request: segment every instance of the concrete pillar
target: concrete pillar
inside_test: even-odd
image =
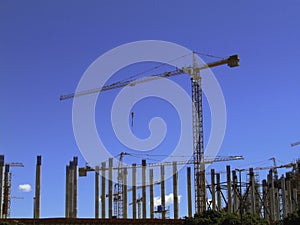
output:
[[[68,187],[69,197],[69,204],[68,202],[69,208],[69,218],[72,218],[73,216],[73,199],[74,201],[73,196],[74,198],[73,191],[74,191],[73,187],[74,183],[73,184],[74,180],[74,174],[73,172],[74,168],[73,161],[70,161],[69,164],[69,183]]]
[[[41,174],[41,156],[37,156],[36,169],[36,177],[35,186],[34,209],[34,218],[40,218],[40,192]]]
[[[281,188],[282,202],[282,204],[283,216],[286,217],[288,213],[287,201],[286,194],[287,194],[285,184],[285,178],[282,176],[280,180],[281,186],[280,184]]]
[[[192,194],[191,187],[192,189],[191,184],[191,167],[187,167],[187,190],[188,206],[188,217],[192,217]]]
[[[287,197],[286,202],[287,200],[287,211],[288,213],[292,213],[292,190],[290,177],[289,176],[287,172],[286,177],[286,183]]]
[[[69,218],[70,214],[70,210],[69,212],[70,207],[69,202],[70,204],[69,197],[70,199],[69,187],[70,183],[69,185],[70,180],[69,182],[70,174],[70,169],[68,164],[66,167],[66,189],[65,198],[66,196],[65,201],[65,217],[68,218]],[[34,199],[34,207],[35,205],[35,197]]]
[[[234,201],[233,206],[233,212],[236,213],[238,212],[239,206],[240,205],[239,202],[239,195],[238,186],[237,175],[235,170],[232,171],[233,188],[233,203]]]
[[[96,166],[95,169],[95,218],[98,219],[99,217],[99,166]]]
[[[124,168],[123,171],[123,191],[122,195],[123,199],[122,206],[123,206],[123,210],[122,214],[123,213],[122,217],[125,219],[127,219],[127,212],[128,214],[127,205],[128,207],[127,199],[128,201],[127,194],[127,176],[128,178],[127,168]]]
[[[250,171],[250,185],[251,189],[250,193],[251,203],[251,212],[252,214],[256,214],[256,205],[255,190],[255,181],[253,168],[250,168],[249,173]]]
[[[217,197],[217,207],[218,211],[221,211],[222,207],[221,209],[222,205],[221,200],[221,191],[220,178],[220,174],[218,173],[214,174],[216,175],[216,181],[217,185],[216,183]]]
[[[137,190],[136,187],[136,164],[132,164],[132,211],[133,219],[136,219],[136,210],[137,206],[136,191]]]
[[[211,169],[211,187],[212,203],[212,210],[216,210],[216,203],[215,188],[215,170],[213,169]]]
[[[298,209],[298,203],[297,192],[297,188],[293,188],[292,190],[293,200],[293,207],[292,208],[293,212],[297,211]]]
[[[164,178],[165,172],[164,165],[161,165],[160,169],[161,171],[161,197],[162,213],[162,219],[165,219],[166,217],[166,212],[165,208],[166,210],[165,194],[165,176]]]
[[[78,208],[77,209],[78,195],[78,157],[74,157],[73,160],[73,180],[74,178],[73,183],[73,218],[77,218]]]
[[[227,210],[228,212],[232,212],[232,197],[231,182],[231,173],[230,166],[228,165],[226,166],[227,176]]]
[[[109,164],[108,179],[109,177],[108,182],[108,194],[109,192],[108,199],[108,210],[109,218],[112,218],[113,214],[113,158],[109,158]]]
[[[270,215],[271,221],[275,221],[275,201],[274,184],[272,170],[270,170],[268,176],[268,180],[269,196],[270,211]]]
[[[4,161],[4,155],[0,155],[0,220],[2,217],[2,201],[3,185],[3,177]]]
[[[101,169],[101,218],[104,219],[106,218],[106,163],[104,162],[102,162]],[[109,196],[112,196],[112,192],[111,193],[110,191]]]
[[[142,160],[142,218],[145,219],[147,218],[147,213],[146,208],[147,204],[146,193],[146,160]]]
[[[176,161],[174,162],[173,163],[173,194],[174,210],[174,219],[178,219],[179,215],[178,204],[178,176],[177,165]]]
[[[279,190],[277,184],[275,188],[274,187],[275,197],[275,220],[278,221],[280,220],[280,203]],[[278,180],[275,181],[278,182]]]
[[[153,219],[154,217],[154,186],[153,169],[151,169],[149,170],[150,186],[150,218]]]
[[[262,181],[263,198],[263,214],[265,219],[270,219],[270,215],[269,211],[270,211],[269,207],[268,196],[268,192],[267,181],[265,180]]]

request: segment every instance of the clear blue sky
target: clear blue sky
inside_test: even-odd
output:
[[[74,92],[78,82],[86,69],[98,56],[119,45],[134,41],[151,39],[174,42],[193,50],[220,56],[227,56],[238,52],[241,59],[241,67],[234,69],[219,67],[213,70],[221,86],[226,101],[228,121],[226,135],[219,155],[243,155],[246,160],[242,162],[231,163],[233,167],[240,167],[262,161],[267,165],[273,165],[267,158],[276,157],[279,163],[287,163],[299,157],[300,147],[291,148],[289,144],[300,140],[300,109],[299,105],[300,87],[300,69],[299,65],[300,51],[300,19],[299,10],[300,4],[298,0],[281,1],[140,1],[30,1],[0,0],[0,100],[1,104],[0,117],[0,153],[5,155],[7,161],[20,161],[25,164],[25,168],[13,168],[13,182],[12,195],[24,197],[24,200],[12,200],[12,217],[31,217],[34,191],[26,193],[18,191],[18,184],[29,184],[34,187],[34,179],[36,155],[42,154],[43,166],[41,212],[42,217],[64,217],[65,167],[74,155],[79,155],[79,165],[85,164],[74,139],[72,127],[72,101],[59,102],[59,95]],[[88,177],[79,180],[79,217],[90,217],[94,216],[93,185],[93,177],[91,173]],[[156,110],[153,106],[136,108],[136,115],[140,112],[140,122],[136,126],[145,131],[147,120],[154,115],[166,116],[171,109],[167,105],[165,110]],[[181,187],[180,192],[182,196],[180,216],[186,215],[186,202],[185,187]],[[122,151],[122,147],[112,136],[107,143],[108,147]],[[189,78],[182,79],[183,86],[190,87]],[[209,109],[205,106],[206,114],[205,120],[209,120]],[[180,184],[185,182],[185,170],[183,173]],[[225,169],[226,162],[217,169]],[[101,107],[97,105],[100,120]],[[172,193],[172,189],[167,189],[166,194]],[[177,121],[169,121],[172,126]],[[205,129],[207,137],[209,130]]]

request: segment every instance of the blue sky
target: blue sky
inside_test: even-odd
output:
[[[59,95],[74,92],[83,73],[96,58],[113,48],[129,42],[143,40],[164,40],[179,44],[192,50],[224,57],[238,52],[241,59],[241,66],[232,70],[224,66],[213,69],[223,91],[227,108],[227,130],[219,155],[243,155],[246,159],[241,162],[231,162],[232,167],[244,167],[260,165],[272,165],[269,157],[276,157],[278,164],[291,162],[299,157],[300,147],[291,148],[289,144],[300,140],[299,99],[300,70],[299,66],[300,50],[300,17],[298,11],[300,4],[297,0],[268,2],[255,1],[137,1],[14,1],[0,0],[0,7],[0,129],[0,153],[4,154],[7,162],[18,161],[25,163],[25,168],[13,168],[13,181],[12,195],[24,197],[24,200],[12,200],[12,217],[32,217],[33,192],[24,193],[18,190],[18,184],[29,184],[34,186],[34,179],[36,155],[42,154],[43,166],[41,212],[42,217],[64,217],[65,167],[74,155],[79,155],[79,165],[85,164],[74,139],[72,127],[72,101],[59,102]],[[158,115],[163,117],[170,126],[176,126],[176,112],[167,104],[162,109],[160,101],[138,106],[135,110],[135,131],[137,136],[143,137],[148,136],[146,126],[150,118]],[[93,173],[86,178],[79,178],[79,217],[90,217],[94,216],[93,201]],[[124,148],[115,140],[109,124],[105,124],[107,131],[107,145],[116,154]],[[182,197],[180,205],[180,216],[186,215],[186,202],[185,187],[181,186],[179,192]],[[204,106],[206,125],[205,136],[207,141],[209,130],[209,109],[206,102]],[[188,91],[190,87],[188,76],[174,79]],[[101,111],[102,105],[97,105],[97,122],[105,121],[106,109]],[[131,69],[136,73],[148,68],[153,64],[142,64]],[[213,166],[218,170],[225,170],[226,163]],[[185,171],[181,171],[181,183],[185,182]],[[105,107],[109,106],[109,100],[113,95],[108,94]],[[121,75],[123,79],[129,74],[130,69]],[[169,134],[171,138],[179,135],[174,131]],[[164,145],[172,147],[174,143],[167,141]],[[215,60],[203,57],[206,62]],[[167,189],[166,194],[172,193],[172,189]]]

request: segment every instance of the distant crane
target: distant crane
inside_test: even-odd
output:
[[[292,142],[291,147],[293,147],[299,145],[300,145],[300,141],[297,142],[293,143]]]
[[[206,210],[206,196],[204,152],[204,144],[203,123],[202,100],[202,88],[200,72],[202,70],[219,66],[227,64],[230,67],[235,67],[239,66],[239,55],[233,55],[225,59],[199,66],[197,62],[196,53],[197,52],[193,52],[193,62],[192,66],[186,67],[172,71],[154,75],[140,79],[136,80],[133,79],[121,82],[116,82],[110,85],[105,86],[101,88],[97,88],[71,94],[65,95],[60,96],[60,100],[64,100],[85,95],[96,93],[126,86],[134,86],[138,84],[161,78],[167,78],[178,75],[182,74],[186,74],[191,77],[192,89],[192,100],[193,136],[193,154],[194,174],[195,196],[195,213],[199,213]]]
[[[5,166],[4,179],[4,183],[3,190],[4,188],[3,195],[3,199],[2,214],[2,218],[8,218],[10,214],[11,198],[11,176],[10,167],[24,167],[23,163],[17,162],[12,162],[10,163],[6,163]]]
[[[277,182],[278,179],[278,172],[276,166],[277,168],[277,165],[275,157],[272,157],[268,160],[272,160],[273,162],[274,173],[274,177]]]

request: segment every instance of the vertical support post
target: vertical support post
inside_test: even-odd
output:
[[[269,195],[270,209],[270,215],[271,221],[275,221],[275,201],[274,184],[272,170],[270,170],[268,176]]]
[[[293,188],[292,192],[293,196],[293,211],[297,211],[298,209],[298,193],[297,188]]]
[[[216,203],[215,188],[215,170],[213,169],[211,169],[211,190],[212,194],[211,192],[212,198],[212,210],[216,210]]]
[[[2,217],[2,201],[3,185],[3,177],[4,161],[4,155],[0,155],[0,220]]]
[[[72,218],[73,218],[73,208],[74,210],[73,205],[74,207],[73,203],[74,199],[73,200],[74,194],[73,195],[74,189],[74,187],[73,189],[74,183],[74,172],[73,174],[74,166],[73,161],[70,161],[69,166],[69,204],[68,202],[69,206],[69,217]]]
[[[95,169],[95,218],[98,219],[99,217],[99,166],[96,166]]]
[[[238,190],[237,179],[237,175],[235,170],[232,171],[233,187],[234,202],[233,205],[233,212],[236,213],[238,212],[239,204],[239,195]]]
[[[191,188],[192,190],[191,183],[191,167],[187,167],[187,189],[188,205],[188,217],[192,217],[192,193],[190,192],[192,192]]]
[[[270,216],[269,211],[268,196],[268,191],[267,182],[265,179],[262,181],[263,197],[263,211],[264,219],[269,219]]]
[[[101,169],[101,218],[104,219],[106,218],[106,187],[106,163],[104,162],[102,162]],[[109,195],[110,197],[112,194],[112,192],[110,192]]]
[[[4,193],[3,200],[3,208],[2,208],[3,210],[2,215],[5,220],[8,216],[8,212],[9,198],[9,188],[10,190],[9,183],[9,172],[10,168],[8,164],[5,165],[4,180],[4,191],[3,195]]]
[[[137,202],[136,195],[136,189],[137,191],[136,186],[136,164],[132,164],[132,211],[133,219],[136,219],[136,208],[137,208],[136,206]]]
[[[227,210],[228,212],[232,212],[232,197],[231,182],[231,170],[229,165],[226,166],[227,176]]]
[[[78,210],[77,205],[78,195],[78,191],[77,193],[78,189],[78,157],[73,157],[73,166],[74,164],[73,173],[74,174],[73,177],[74,181],[73,182],[73,189],[74,187],[73,194],[73,218],[77,218],[77,214]]]
[[[281,188],[282,200],[282,204],[283,216],[286,217],[288,213],[287,200],[286,196],[287,196],[285,184],[285,178],[282,176],[280,180],[281,184]]]
[[[149,170],[150,182],[150,218],[153,219],[154,217],[154,186],[153,169],[151,169]]]
[[[109,158],[109,164],[108,179],[109,177],[108,184],[108,194],[109,192],[108,199],[108,210],[109,218],[112,218],[113,214],[113,186],[112,188],[113,184],[113,158]]]
[[[173,194],[174,210],[174,219],[178,219],[179,215],[178,208],[178,177],[177,164],[175,160],[173,163]]]
[[[70,180],[69,182],[70,174],[70,168],[68,164],[66,167],[66,189],[65,198],[66,196],[65,201],[65,218],[69,218],[70,214],[70,210],[69,212],[70,207],[69,202],[70,204],[69,197],[70,199],[69,190],[69,184]],[[35,205],[35,196],[34,198],[34,207]]]
[[[220,174],[218,173],[216,173],[216,179],[217,187],[216,185],[217,193],[217,205],[218,211],[221,211],[221,205],[222,207],[221,200],[221,191],[220,178]]]
[[[41,174],[41,156],[37,156],[36,171],[35,191],[34,204],[34,218],[40,218],[40,192]]]
[[[165,219],[166,215],[166,211],[165,208],[166,210],[165,197],[165,180],[164,176],[165,174],[164,165],[162,165],[160,166],[161,174],[161,197],[162,213],[162,219]]]
[[[292,213],[292,193],[291,182],[289,173],[286,173],[286,181],[287,197],[287,203],[288,213]]]
[[[123,213],[122,217],[125,219],[127,219],[127,210],[128,212],[127,207],[127,176],[128,178],[127,168],[124,168],[123,171],[123,194],[122,192],[123,196]]]
[[[146,219],[147,215],[146,207],[147,203],[146,194],[146,160],[142,160],[142,205],[143,203],[142,212],[142,218],[145,219]]]
[[[251,212],[252,214],[256,214],[256,205],[255,190],[255,184],[254,173],[253,168],[250,168],[249,173],[250,171],[250,178],[251,194]]]

